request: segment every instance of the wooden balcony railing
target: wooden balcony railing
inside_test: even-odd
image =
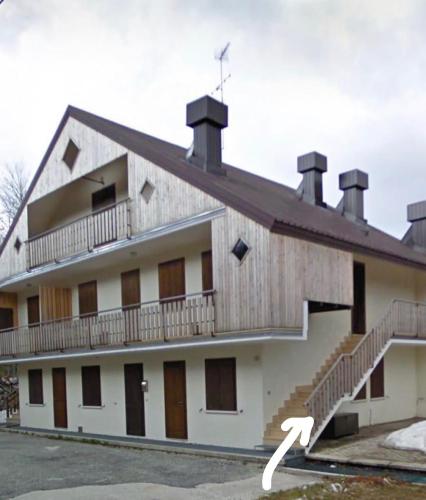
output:
[[[96,315],[89,315],[46,322],[35,325],[28,325],[16,329],[0,331],[0,357],[15,356],[73,349],[91,349],[101,346],[122,346],[130,343],[164,341],[203,335],[210,336],[215,333],[215,320],[214,291],[170,298],[162,302],[158,301],[148,302],[127,307],[101,311]]]
[[[75,220],[33,237],[26,241],[27,268],[30,269],[82,253],[90,251],[94,248],[118,240],[125,239],[131,235],[130,216],[130,200],[126,200]]]
[[[305,403],[309,415],[314,418],[314,425],[311,442],[315,442],[322,430],[324,422],[335,412],[342,401],[350,399],[373,367],[378,357],[382,355],[386,346],[391,339],[403,337],[426,339],[426,304],[418,303],[402,300],[394,300],[386,313],[376,326],[361,340],[352,353],[341,355],[313,391]]]

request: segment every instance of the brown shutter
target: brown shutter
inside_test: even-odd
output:
[[[353,274],[354,294],[354,304],[352,310],[352,332],[358,334],[366,334],[366,321],[365,298],[365,265],[362,263],[354,262]]]
[[[372,373],[370,379],[370,398],[380,398],[385,396],[384,388],[384,360],[383,357]]]
[[[78,285],[79,299],[79,312],[80,316],[89,315],[96,316],[98,311],[97,296],[97,282],[95,281],[85,283]]]
[[[176,297],[185,295],[185,258],[181,258],[176,260],[160,263],[158,267],[159,273],[159,287],[160,301],[172,297]]]
[[[82,370],[82,382],[83,406],[101,406],[101,391],[100,370],[100,366],[83,366],[81,370]]]
[[[212,258],[212,251],[211,250],[203,252],[201,255],[202,257],[202,287],[203,291],[209,291],[213,289],[213,281]]]
[[[121,284],[122,306],[124,308],[128,306],[137,305],[140,303],[140,273],[139,269],[129,271],[121,274]]]
[[[40,313],[39,296],[35,296],[31,297],[27,297],[27,314],[28,324],[31,325],[38,325],[40,322]]]
[[[13,309],[9,308],[0,308],[0,331],[8,329],[13,329],[14,327],[14,313]]]
[[[206,410],[229,411],[237,411],[236,390],[236,362],[235,358],[226,358],[222,359],[205,359],[206,391]]]
[[[42,373],[42,369],[32,369],[28,371],[29,396],[29,404],[43,404],[43,396]]]

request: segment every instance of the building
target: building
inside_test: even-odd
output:
[[[314,416],[313,444],[335,412],[358,412],[361,426],[426,415],[426,288],[426,202],[408,206],[410,226],[403,242],[371,226],[364,220],[363,193],[368,187],[368,175],[358,170],[341,173],[339,183],[344,195],[337,209],[327,205],[322,196],[322,177],[327,170],[327,157],[315,152],[297,158],[302,185],[296,190],[222,163],[221,130],[227,126],[227,106],[205,96],[187,105],[187,124],[194,129],[194,145],[188,150],[69,106],[36,173],[26,197],[2,245],[0,259],[0,364],[18,364],[20,385],[20,425],[40,429],[60,429],[115,436],[134,435],[159,440],[176,439],[196,443],[246,448],[279,443],[284,436],[279,426],[286,416]]]

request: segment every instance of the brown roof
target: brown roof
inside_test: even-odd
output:
[[[426,266],[426,255],[410,248],[394,237],[369,225],[350,221],[332,208],[311,205],[301,200],[294,189],[226,164],[227,176],[220,176],[205,172],[185,160],[186,149],[180,147],[71,106],[69,106],[55,134],[31,184],[25,199],[0,249],[1,252],[15,225],[67,120],[70,116],[130,150],[163,168],[273,231],[278,233],[291,235],[348,250],[377,256],[401,263],[423,268]]]

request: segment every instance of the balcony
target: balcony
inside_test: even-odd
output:
[[[214,291],[169,298],[165,301],[146,302],[129,307],[100,311],[95,315],[81,316],[46,322],[35,325],[27,325],[16,329],[0,331],[0,357],[12,357],[73,349],[87,350],[102,347],[125,346],[131,344],[152,343],[203,336],[212,336],[215,332],[215,320]]]
[[[94,248],[131,237],[130,210],[130,199],[120,202],[86,216],[74,220],[69,223],[59,226],[30,238],[26,242],[27,269],[31,269],[84,253],[91,252]]]

